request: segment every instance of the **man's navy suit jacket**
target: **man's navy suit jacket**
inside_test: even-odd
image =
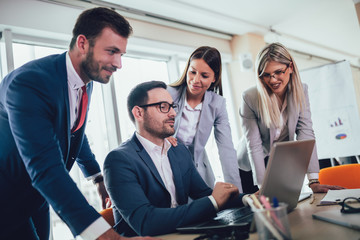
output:
[[[55,211],[66,223],[74,235],[81,233],[84,229],[99,217],[98,213],[89,205],[71,178],[68,172],[76,160],[85,176],[90,176],[101,171],[91,151],[86,137],[84,133],[85,124],[75,133],[71,135],[70,126],[69,101],[65,53],[58,55],[54,55],[30,62],[12,72],[4,78],[0,84],[0,211],[2,216],[0,222],[2,233],[9,231],[28,219],[44,203],[44,199],[52,206]],[[92,82],[87,87],[90,100],[92,89]]]
[[[168,156],[173,174],[173,178],[176,190],[176,199],[179,206],[175,208],[171,208],[171,198],[152,160],[137,138],[135,134],[132,138],[109,153],[105,160],[104,167],[104,171],[105,184],[114,206],[115,228],[117,232],[126,236],[141,235],[148,235],[152,236],[170,233],[175,231],[177,227],[183,226],[203,220],[210,219],[216,215],[216,212],[213,205],[208,197],[212,193],[212,189],[207,186],[197,171],[193,163],[191,154],[185,146],[179,143],[177,147],[171,147],[168,152]],[[234,201],[236,206],[242,205],[241,196]],[[190,196],[194,201],[187,203]]]

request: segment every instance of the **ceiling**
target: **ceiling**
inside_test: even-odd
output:
[[[289,48],[317,56],[337,60],[348,59],[354,66],[360,66],[360,33],[359,24],[353,0],[236,0],[119,0],[89,1],[94,2],[118,5],[127,10],[153,16],[175,22],[179,22],[231,35],[242,35],[248,33],[256,33],[264,36],[266,42],[278,41],[283,43]]]

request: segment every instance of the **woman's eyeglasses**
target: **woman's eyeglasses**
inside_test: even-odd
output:
[[[283,76],[289,67],[289,65],[287,65],[287,67],[283,70],[278,70],[276,71],[272,74],[267,73],[263,73],[260,77],[262,80],[266,81],[270,81],[272,77],[273,78],[278,79],[278,78]]]
[[[354,203],[360,203],[360,198],[352,197],[348,197],[343,200],[343,201],[339,203],[342,207],[341,210],[342,213],[360,213],[360,207],[358,204],[357,207],[354,207],[355,204],[352,203],[356,202]]]
[[[156,102],[158,103],[154,103],[138,106],[142,108],[153,106],[159,106],[160,112],[164,113],[168,113],[172,107],[177,113],[178,106],[175,103],[171,104],[167,102]]]

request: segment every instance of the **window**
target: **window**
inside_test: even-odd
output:
[[[127,109],[127,97],[131,89],[138,84],[142,82],[153,80],[164,81],[167,85],[169,82],[169,77],[167,69],[167,62],[163,60],[154,60],[137,58],[129,57],[123,57],[123,68],[117,71],[114,75],[115,91],[119,117],[120,121],[121,137],[122,141],[125,141],[130,138],[133,134],[135,130],[134,124],[132,122],[129,117]]]

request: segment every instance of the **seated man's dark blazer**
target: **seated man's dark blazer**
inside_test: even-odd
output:
[[[68,173],[75,159],[86,177],[100,172],[100,168],[91,151],[86,137],[84,133],[85,123],[79,130],[72,134],[70,130],[70,120],[67,73],[64,54],[54,55],[30,62],[12,72],[3,79],[0,84],[0,208],[1,216],[0,223],[1,229],[0,236],[11,232],[28,222],[30,217],[37,213],[38,209],[48,202],[69,227],[74,235],[81,233],[84,229],[100,216],[87,202]],[[90,103],[92,83],[88,83],[87,88]]]
[[[176,190],[176,196],[179,206],[175,208],[171,208],[171,198],[152,160],[137,138],[135,134],[132,138],[108,154],[104,164],[104,172],[105,184],[114,206],[115,228],[117,232],[126,236],[143,235],[153,236],[170,233],[175,231],[177,227],[183,226],[203,220],[210,219],[216,215],[215,209],[212,203],[208,197],[212,193],[212,189],[208,187],[199,174],[194,166],[190,152],[184,145],[180,144],[176,147],[171,147],[168,152],[168,156],[173,174],[174,182]],[[234,204],[238,206],[242,206],[241,197],[235,199]],[[188,204],[188,196],[195,200]]]

